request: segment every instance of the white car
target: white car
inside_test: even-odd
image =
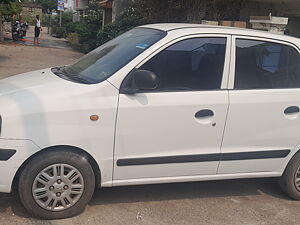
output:
[[[11,77],[0,81],[1,128],[0,145],[0,192],[11,192],[13,186],[17,186],[21,201],[27,210],[36,217],[49,219],[71,217],[81,212],[92,197],[95,187],[109,187],[127,185],[263,177],[280,177],[280,183],[284,191],[293,199],[300,200],[300,39],[251,30],[186,24],[155,24],[138,27],[99,47],[72,65],[41,70]]]

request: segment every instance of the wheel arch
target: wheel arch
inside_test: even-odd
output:
[[[92,168],[95,175],[95,188],[101,186],[101,172],[100,167],[96,161],[93,156],[83,149],[78,147],[67,145],[55,145],[57,146],[53,146],[47,147],[37,152],[26,159],[18,169],[14,177],[12,185],[12,190],[14,193],[17,189],[18,184],[20,175],[23,170],[28,163],[30,163],[31,160],[40,155],[50,151],[58,151],[56,152],[62,151],[66,151],[75,153],[83,156],[86,157]]]
[[[300,149],[298,149],[298,150],[293,153],[293,154],[286,163],[283,168],[282,175],[283,175],[290,163],[293,159],[295,156],[296,158],[296,155],[300,154]]]

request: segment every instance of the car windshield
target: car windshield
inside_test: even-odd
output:
[[[61,76],[67,79],[82,83],[92,84],[99,83],[105,80],[116,72],[152,45],[157,42],[165,36],[166,32],[153,29],[143,28],[135,28],[108,42],[89,53],[73,64],[62,68],[53,68],[52,71],[56,74]]]

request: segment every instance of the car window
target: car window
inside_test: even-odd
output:
[[[236,44],[236,60],[235,83],[235,89],[265,89],[288,88],[300,88],[300,59],[299,52],[293,47],[286,45],[276,43],[261,41],[241,39],[237,39]]]
[[[72,79],[77,79],[84,80],[88,83],[99,83],[105,80],[147,49],[154,44],[166,36],[166,32],[158,30],[145,28],[135,28],[102,45],[89,53],[70,66],[65,67],[65,75]]]
[[[159,82],[158,88],[154,90],[155,92],[160,91],[192,90],[201,90],[220,89],[221,85],[224,65],[226,45],[226,38],[194,38],[178,42],[162,51],[155,56],[143,65],[140,69],[152,71],[157,75]]]

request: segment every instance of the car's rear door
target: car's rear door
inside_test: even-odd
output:
[[[229,91],[229,99],[230,103],[222,147],[222,157],[218,173],[226,174],[237,173],[268,172],[276,174],[282,172],[288,160],[289,156],[299,142],[300,114],[300,57],[298,48],[292,44],[281,41],[242,36],[233,38],[232,61],[232,72],[230,78],[229,86],[233,89]]]
[[[138,68],[153,71],[158,77],[160,82],[158,88],[152,91],[139,93],[132,95],[120,94],[116,129],[114,181],[141,179],[145,180],[153,178],[157,179],[171,177],[199,175],[216,174],[220,156],[220,149],[228,107],[228,98],[227,83],[230,49],[231,37],[224,35],[203,35],[183,38],[174,42]]]

